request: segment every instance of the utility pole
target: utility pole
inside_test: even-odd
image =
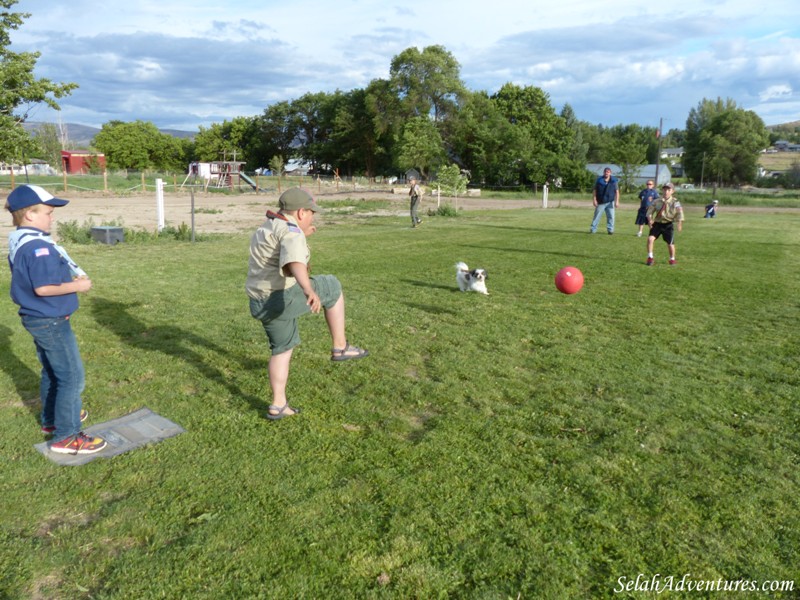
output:
[[[655,180],[655,189],[660,189],[660,183],[658,178],[659,174],[660,164],[661,151],[662,147],[662,138],[663,118],[660,118],[659,127],[657,131],[658,145],[656,165]]]

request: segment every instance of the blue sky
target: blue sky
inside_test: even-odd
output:
[[[401,5],[381,0],[296,0],[292,2],[268,0],[105,0],[21,0],[11,10],[32,15],[12,37],[13,51],[41,51],[35,75],[81,85],[70,97],[61,100],[60,120],[98,127],[111,120],[149,120],[159,127],[192,130],[239,116],[255,116],[276,101],[296,99],[306,93],[364,88],[374,78],[387,78],[391,59],[406,48],[442,44],[460,62],[462,78],[470,90],[496,91],[506,82],[543,88],[557,112],[568,102],[580,120],[607,125],[636,123],[655,127],[663,117],[665,130],[684,127],[689,111],[703,99],[731,98],[742,108],[755,111],[768,125],[800,120],[800,4],[795,0],[773,0],[766,4],[742,0],[674,0],[662,3],[629,0],[540,2],[528,0],[405,0]],[[40,106],[30,111],[30,121],[57,121],[59,114]]]

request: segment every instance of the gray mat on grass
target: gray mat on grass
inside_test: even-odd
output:
[[[101,451],[93,454],[83,455],[63,454],[52,452],[48,449],[46,441],[33,446],[45,456],[54,462],[61,465],[79,465],[87,463],[97,458],[108,458],[148,444],[157,442],[177,435],[185,431],[182,427],[157,414],[147,408],[143,408],[124,416],[88,427],[84,430],[87,435],[93,435],[103,437],[109,444]]]

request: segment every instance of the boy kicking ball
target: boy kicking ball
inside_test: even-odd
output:
[[[324,312],[332,342],[331,361],[339,362],[367,357],[368,351],[348,343],[345,334],[345,307],[341,284],[334,275],[311,276],[309,266],[310,252],[305,238],[315,233],[314,218],[321,210],[309,193],[299,188],[290,188],[279,197],[279,212],[268,211],[266,221],[256,230],[251,239],[248,274],[245,287],[250,300],[251,315],[261,321],[268,338],[271,352],[268,368],[272,397],[267,413],[267,418],[274,421],[300,413],[300,408],[289,405],[286,392],[290,363],[294,347],[300,343],[298,319],[305,314]]]
[[[680,202],[673,196],[674,188],[673,183],[667,183],[662,186],[663,197],[654,201],[647,211],[647,219],[650,226],[650,230],[647,242],[647,248],[648,256],[646,262],[648,266],[655,264],[653,250],[655,240],[662,236],[667,244],[669,251],[669,265],[676,265],[676,256],[674,223],[677,222],[677,232],[682,231],[682,224],[684,216]]]

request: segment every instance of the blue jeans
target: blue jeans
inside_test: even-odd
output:
[[[52,441],[59,441],[81,432],[80,416],[82,404],[81,396],[85,385],[85,374],[77,343],[68,317],[45,318],[22,315],[22,324],[34,339],[38,358],[42,365],[40,391],[42,406],[41,425],[55,425]]]
[[[614,232],[614,226],[615,208],[613,200],[612,202],[597,205],[595,209],[593,220],[591,226],[591,232],[593,233],[596,231],[603,213],[605,212],[607,220],[607,232]]]

